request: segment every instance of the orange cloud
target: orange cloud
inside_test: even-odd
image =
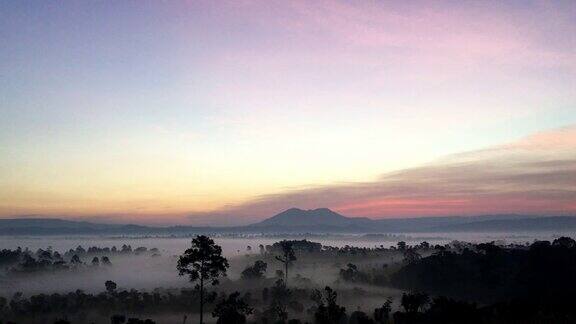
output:
[[[261,196],[239,205],[229,206],[211,213],[190,216],[201,216],[205,219],[227,216],[242,217],[245,222],[256,220],[290,207],[310,208],[329,207],[350,216],[393,217],[414,216],[465,215],[496,213],[551,214],[576,214],[576,149],[576,127],[572,126],[532,135],[518,141],[497,147],[455,155],[429,165],[388,174],[373,182],[350,183],[296,190]]]

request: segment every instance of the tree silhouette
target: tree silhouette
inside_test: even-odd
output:
[[[348,324],[375,324],[374,320],[370,318],[367,314],[359,310],[357,310],[350,315],[350,320],[349,318]]]
[[[317,290],[317,289],[312,293],[311,298],[317,305],[317,309],[315,315],[315,319],[316,323],[321,324],[333,324],[346,323],[346,311],[345,307],[338,305],[336,301],[337,297],[337,293],[332,289],[330,287],[326,286],[324,290],[324,297],[321,291]]]
[[[109,294],[113,294],[115,291],[117,287],[117,284],[114,282],[110,280],[109,280],[105,282],[105,286],[106,290]]]
[[[244,279],[262,279],[267,269],[267,265],[264,261],[258,260],[254,262],[256,263],[252,266],[247,267],[246,269],[242,271],[241,276]]]
[[[280,242],[281,251],[282,255],[280,256],[275,256],[276,259],[284,264],[285,271],[284,272],[285,278],[284,282],[287,286],[288,278],[288,268],[291,263],[296,260],[296,258],[293,247],[292,243],[288,241],[284,240]]]
[[[129,245],[124,244],[121,249],[121,252],[126,253],[132,252],[132,247]]]
[[[291,292],[286,286],[282,279],[276,281],[274,286],[270,289],[271,301],[268,311],[270,313],[282,323],[284,323],[288,318],[287,306],[290,298]]]
[[[101,263],[104,265],[111,265],[111,262],[108,256],[103,256],[101,259]]]
[[[389,297],[380,308],[376,308],[374,312],[374,319],[375,319],[377,323],[384,324],[389,323],[389,317],[392,309],[391,304],[392,306],[392,301]]]
[[[421,259],[421,255],[415,250],[417,249],[410,248],[408,249],[404,249],[404,253],[403,254],[404,258],[403,262],[407,264],[411,264],[416,262]]]
[[[82,262],[77,254],[74,254],[71,259],[70,263],[74,265],[78,265],[82,263]]]
[[[401,300],[401,305],[407,313],[415,313],[422,309],[428,304],[430,299],[428,295],[424,293],[403,293]]]
[[[351,263],[348,263],[346,269],[340,269],[340,273],[339,274],[341,279],[345,281],[356,282],[364,282],[369,280],[367,279],[369,279],[367,275],[359,271],[357,266]]]
[[[573,239],[569,237],[561,237],[559,238],[554,240],[552,243],[553,246],[561,246],[567,248],[572,248],[576,247],[576,241]]]
[[[208,237],[203,235],[199,235],[192,240],[191,247],[184,252],[179,258],[177,266],[180,275],[188,275],[190,282],[197,282],[196,287],[200,292],[200,324],[204,323],[203,322],[204,294],[204,286],[206,282],[212,285],[220,284],[218,278],[226,275],[226,271],[229,266],[227,259],[222,256],[222,250],[220,246],[216,245],[214,241]]]
[[[400,250],[405,250],[407,246],[406,242],[402,241],[399,241],[397,244],[397,248]]]
[[[239,298],[240,294],[239,292],[234,292],[228,296],[228,297],[217,304],[212,314],[213,316],[218,318],[216,324],[226,324],[230,323],[245,324],[246,322],[246,315],[252,314],[253,310],[243,299]]]

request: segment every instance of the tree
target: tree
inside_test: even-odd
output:
[[[357,310],[350,315],[350,320],[349,318],[348,324],[375,324],[374,320],[373,320],[365,313],[359,310]]]
[[[124,253],[131,253],[132,251],[132,249],[130,245],[128,245],[124,244],[121,249],[121,252]]]
[[[367,275],[359,271],[356,265],[352,264],[353,263],[348,263],[346,269],[340,269],[340,276],[344,281],[357,282],[367,281],[368,279]]]
[[[100,262],[98,257],[94,257],[91,262],[92,266],[99,266]]]
[[[240,294],[239,292],[234,292],[217,304],[212,314],[213,317],[217,317],[218,319],[216,323],[219,324],[235,323],[240,324],[246,324],[246,316],[252,314],[253,310],[242,298],[239,298]]]
[[[101,259],[101,263],[104,265],[108,265],[106,266],[112,265],[110,260],[108,256],[103,256]]]
[[[287,286],[288,278],[288,268],[291,263],[296,260],[296,258],[293,247],[291,242],[284,240],[280,242],[281,251],[282,255],[280,256],[275,256],[276,260],[277,260],[283,263],[285,268],[284,275],[285,273],[285,278],[284,282]]]
[[[39,249],[37,253],[37,257],[39,261],[48,261],[48,262],[52,261],[52,254],[50,251],[46,251],[41,249]]]
[[[430,249],[430,244],[426,241],[424,241],[420,243],[420,248],[424,250],[426,250]]]
[[[424,293],[403,293],[401,300],[401,304],[407,313],[416,313],[423,308],[429,303],[429,296]]]
[[[70,263],[74,265],[78,265],[82,263],[82,262],[77,254],[74,254],[71,259]]]
[[[392,301],[389,297],[380,308],[376,308],[374,312],[374,319],[375,319],[377,323],[384,324],[389,323],[389,318],[392,308],[391,309]]]
[[[554,246],[561,246],[567,248],[572,248],[576,247],[576,241],[573,239],[569,237],[561,237],[556,239],[552,242],[553,247]]]
[[[310,298],[317,304],[317,309],[315,315],[315,319],[316,323],[321,324],[331,324],[346,323],[346,309],[336,303],[337,293],[330,288],[331,287],[326,286],[324,290],[324,297],[319,290],[315,290]]]
[[[85,254],[86,252],[86,250],[80,245],[78,246],[77,247],[75,251],[78,254]]]
[[[255,265],[251,266],[250,266],[246,268],[246,269],[242,271],[241,276],[244,279],[262,279],[267,269],[267,265],[264,261],[258,260],[253,264]]]
[[[219,276],[225,276],[229,265],[227,259],[222,256],[222,250],[220,246],[216,245],[214,241],[208,237],[203,235],[198,235],[191,243],[191,247],[184,252],[179,258],[177,266],[180,275],[188,275],[190,282],[197,282],[196,287],[200,292],[200,324],[203,323],[204,295],[204,286],[206,282],[212,285],[219,285]]]
[[[399,250],[405,250],[407,246],[406,242],[402,241],[399,241],[397,244],[398,251]]]
[[[412,248],[408,248],[410,249],[405,249],[403,255],[404,253],[404,263],[409,264],[415,263],[416,262],[421,259],[421,255],[414,249]]]
[[[107,292],[111,294],[114,293],[117,287],[117,284],[114,282],[110,280],[107,280],[105,283],[105,287]]]
[[[287,306],[290,298],[291,292],[286,286],[282,279],[276,281],[274,286],[270,289],[271,301],[270,307],[268,309],[268,313],[271,313],[273,317],[284,323],[288,318]]]

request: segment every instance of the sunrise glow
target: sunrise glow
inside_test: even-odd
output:
[[[247,224],[291,207],[328,207],[348,216],[378,218],[506,213],[576,215],[576,7],[572,1],[481,1],[441,2],[324,0],[318,1],[191,1],[97,2],[2,2],[0,9],[0,217],[29,215],[150,224]]]

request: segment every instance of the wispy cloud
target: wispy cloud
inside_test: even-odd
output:
[[[257,1],[232,6],[242,12],[248,12],[252,21],[285,36],[290,44],[279,43],[267,48],[267,55],[256,60],[250,58],[250,54],[260,56],[261,48],[237,52],[232,56],[245,63],[264,64],[278,63],[290,55],[293,63],[302,63],[307,60],[314,60],[314,64],[373,64],[380,65],[392,59],[410,65],[440,65],[440,70],[450,67],[461,69],[465,65],[472,67],[491,65],[495,68],[514,66],[562,67],[574,70],[576,53],[574,49],[575,39],[562,37],[559,33],[573,28],[574,7],[570,1],[551,4],[546,2],[516,3],[506,3],[499,1],[486,1],[479,3],[429,2],[424,6],[418,2],[356,2],[333,0],[316,1],[264,2]],[[284,46],[299,46],[301,55],[294,57],[295,50]],[[330,51],[330,61],[318,53],[323,50]],[[534,20],[547,22],[548,29],[535,24]]]
[[[576,213],[576,126],[538,133],[515,142],[483,150],[454,155],[432,164],[383,175],[377,181],[360,183],[348,183],[302,189],[261,196],[247,202],[200,215],[192,215],[191,219],[201,216],[203,220],[210,219],[221,222],[223,217],[231,216],[245,222],[253,221],[291,207],[310,208],[329,207],[350,216],[395,217],[445,215],[465,215],[491,213],[564,214]]]

